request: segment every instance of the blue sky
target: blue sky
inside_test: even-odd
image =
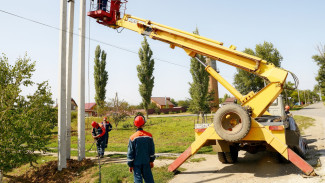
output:
[[[300,82],[299,89],[312,89],[316,83],[315,78],[318,68],[311,58],[313,54],[317,54],[316,46],[325,42],[325,10],[325,1],[315,1],[289,0],[285,1],[275,0],[271,1],[257,0],[238,1],[234,0],[221,1],[215,0],[196,1],[190,0],[154,0],[150,1],[140,0],[128,0],[126,13],[190,32],[198,26],[200,35],[223,42],[225,46],[235,45],[239,51],[249,48],[254,48],[256,44],[262,43],[265,41],[272,42],[283,56],[282,67],[295,73],[298,77]],[[87,18],[87,33],[93,39],[102,41],[108,44],[103,44],[90,40],[90,49],[88,48],[89,42],[86,42],[86,101],[94,102],[93,61],[95,47],[99,44],[107,53],[107,70],[109,74],[109,79],[107,87],[107,98],[113,98],[117,91],[119,98],[125,100],[132,104],[138,104],[141,100],[138,90],[138,81],[136,67],[140,62],[137,53],[144,37],[134,32],[124,29],[120,34],[115,30],[100,25],[90,18],[90,29],[88,16]],[[36,71],[32,79],[38,82],[49,80],[54,100],[58,97],[59,31],[51,28],[28,21],[0,12],[1,27],[0,42],[0,53],[5,53],[12,64],[18,58],[27,54],[36,64]],[[179,100],[189,98],[188,90],[191,77],[189,70],[190,65],[189,58],[184,51],[178,48],[171,50],[168,45],[158,41],[148,39],[155,58],[155,85],[152,96],[159,97],[167,96]],[[59,27],[60,0],[53,1],[36,0],[32,1],[2,1],[0,10],[5,11],[55,27]],[[72,98],[78,99],[78,37],[74,36],[73,73]],[[233,67],[217,62],[221,75],[231,83],[236,72]],[[74,32],[78,33],[79,15],[79,1],[75,3],[75,23]],[[219,85],[220,97],[229,92]],[[89,85],[90,91],[88,91],[88,50],[90,50],[89,71]],[[24,88],[24,94],[33,92],[34,88]],[[89,10],[89,1],[87,1],[87,10]],[[132,52],[119,49],[117,47],[123,48]],[[168,63],[169,61],[178,65]]]

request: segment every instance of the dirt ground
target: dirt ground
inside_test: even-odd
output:
[[[30,182],[48,183],[52,182],[59,183],[64,183],[69,182],[77,177],[79,177],[84,170],[86,170],[94,165],[94,161],[93,161],[89,159],[84,159],[83,161],[71,160],[67,160],[67,168],[66,168],[61,171],[57,171],[58,166],[57,161],[52,161],[48,162],[40,167],[35,169],[32,169],[21,176],[15,177],[10,177],[10,176],[7,178],[11,178],[9,182],[10,183],[32,183]]]
[[[310,149],[307,155],[307,162],[312,165],[319,176],[313,177],[305,177],[300,170],[291,163],[283,164],[278,163],[274,156],[269,152],[262,152],[255,154],[251,154],[241,151],[239,153],[238,163],[234,164],[223,164],[219,162],[216,155],[195,155],[194,158],[204,157],[207,160],[195,163],[185,163],[180,167],[187,169],[174,177],[169,183],[183,183],[223,182],[231,183],[242,182],[248,183],[261,182],[265,183],[274,182],[310,183],[321,182],[325,182],[325,149],[324,145],[325,137],[324,132],[325,112],[325,108],[322,103],[318,103],[309,106],[301,110],[292,112],[295,115],[302,115],[314,118],[316,120],[314,125],[305,130],[304,138],[306,138],[309,144]]]

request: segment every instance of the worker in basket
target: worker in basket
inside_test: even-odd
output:
[[[107,5],[108,0],[97,0],[97,10],[101,10],[106,11]],[[95,0],[91,0],[93,1]]]

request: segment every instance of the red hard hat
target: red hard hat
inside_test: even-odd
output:
[[[145,124],[145,120],[143,116],[136,116],[134,120],[134,124],[136,127],[140,127]]]
[[[96,124],[98,123],[94,121],[93,120],[91,124],[93,128],[96,128],[98,124]]]

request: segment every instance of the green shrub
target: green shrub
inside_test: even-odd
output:
[[[76,118],[77,120],[78,112],[76,111],[72,111],[71,114],[71,121],[75,120]]]
[[[133,125],[129,123],[125,123],[121,126],[126,129],[132,127],[133,127]]]

